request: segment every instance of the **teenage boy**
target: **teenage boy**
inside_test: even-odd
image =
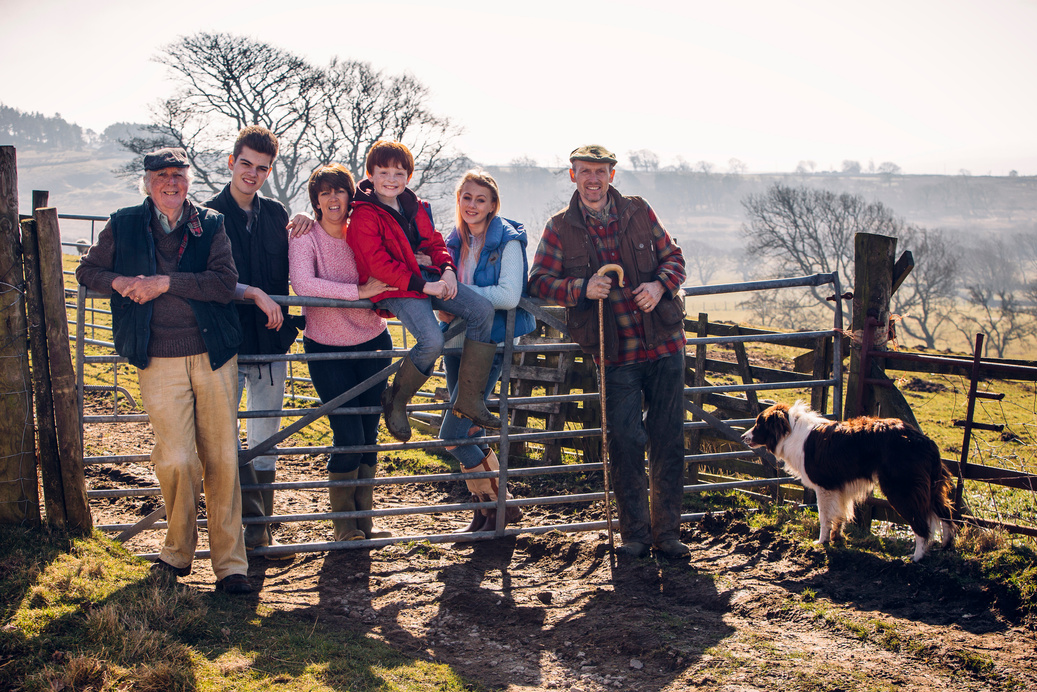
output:
[[[288,295],[288,211],[280,202],[263,196],[259,191],[270,174],[278,149],[277,137],[265,127],[254,125],[240,131],[228,161],[232,178],[224,190],[204,204],[223,214],[238,274],[235,298],[252,301],[237,304],[243,338],[239,354],[280,355],[286,353],[297,336],[296,317],[289,316],[287,307],[278,306],[269,295]],[[282,359],[267,363],[242,363],[238,365],[238,401],[247,392],[246,411],[282,410],[287,364]],[[276,455],[263,455],[239,467],[240,484],[271,483],[275,481]],[[273,515],[273,490],[243,492],[243,517],[261,517]],[[278,431],[282,420],[278,417],[248,418],[246,426],[248,446],[254,447]],[[270,524],[250,524],[245,527],[246,549],[275,545]]]
[[[382,315],[395,315],[417,340],[381,399],[386,428],[398,440],[407,441],[411,434],[405,406],[428,377],[445,344],[434,310],[444,311],[466,320],[466,332],[459,372],[458,394],[453,411],[485,429],[499,429],[502,422],[485,408],[484,391],[497,347],[491,336],[494,308],[488,300],[457,281],[456,269],[442,237],[433,226],[430,206],[407,187],[414,170],[414,158],[405,144],[380,140],[373,145],[366,159],[366,177],[357,187],[346,237],[356,256],[360,284],[372,276],[398,289],[371,297]],[[431,262],[420,266],[416,255],[422,255]]]

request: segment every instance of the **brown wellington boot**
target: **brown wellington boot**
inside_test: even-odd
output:
[[[405,442],[411,438],[411,432],[406,407],[412,397],[429,377],[418,370],[409,356],[402,358],[400,367],[394,377],[392,385],[384,390],[380,399],[387,431],[397,440]]]
[[[367,539],[387,538],[392,536],[392,532],[374,527],[373,517],[359,517],[357,521],[357,528],[365,534]],[[373,494],[374,486],[368,485],[366,486],[357,486],[355,490],[355,502],[357,510],[364,511],[373,509]],[[376,476],[376,465],[360,464],[358,471],[360,479],[370,479]]]
[[[452,533],[468,533],[481,530],[486,521],[486,510],[479,509],[475,509],[470,524],[465,528]],[[469,502],[481,502],[482,500],[479,495],[472,494]]]
[[[354,485],[345,487],[329,487],[329,496],[332,512],[356,512],[355,494],[357,489]],[[334,530],[334,541],[340,541],[361,540],[365,538],[364,533],[357,528],[357,518],[332,519]],[[345,473],[329,473],[329,481],[356,480],[358,476],[358,470]]]
[[[483,501],[497,501],[498,485],[496,478],[480,478],[476,479],[466,480],[466,484],[473,495],[477,496]],[[461,469],[465,472],[472,473],[490,471],[499,471],[499,462],[494,452],[490,449],[479,466]],[[522,516],[522,511],[520,507],[506,507],[505,524],[517,522]],[[496,530],[496,509],[484,510],[487,520],[483,528],[478,530]],[[512,495],[506,491],[506,499],[512,499]]]
[[[489,510],[485,510],[486,514],[485,521],[482,527],[477,530],[482,531],[496,532],[496,530],[498,511],[494,508]]]
[[[484,395],[489,375],[496,352],[496,344],[480,342],[465,338],[458,374],[458,393],[452,409],[456,415],[469,419],[476,425],[488,430],[499,430],[502,424],[500,418],[494,415],[486,408]]]

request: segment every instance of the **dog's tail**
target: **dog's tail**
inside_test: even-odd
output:
[[[952,497],[954,486],[954,477],[942,460],[938,448],[935,443],[930,440],[933,448],[931,474],[931,508],[934,516],[930,519],[931,529],[930,534],[935,533],[936,525],[940,525],[942,537],[941,543],[942,547],[946,548],[951,545],[958,530],[953,517],[954,511],[952,501]]]
[[[954,477],[946,465],[942,461],[939,449],[933,440],[929,440],[931,447],[930,458],[931,468],[930,472],[931,486],[931,507],[933,511],[940,520],[950,522],[953,517],[953,507],[951,499],[954,487]]]

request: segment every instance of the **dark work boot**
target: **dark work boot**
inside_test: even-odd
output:
[[[489,430],[500,430],[502,421],[486,408],[484,394],[496,351],[496,344],[480,342],[465,338],[458,374],[458,392],[452,411],[457,415],[471,420],[474,424]]]
[[[246,550],[268,546],[271,542],[269,524],[245,524],[244,529],[244,534]],[[263,500],[261,491],[242,491],[242,517],[265,517]],[[258,476],[251,461],[238,468],[240,485],[251,485],[259,483]]]
[[[273,507],[274,495],[274,491],[272,489],[260,491],[262,496],[265,516],[272,516],[274,513]],[[275,482],[276,472],[273,470],[268,471],[256,469],[255,474],[260,484],[271,484]]]

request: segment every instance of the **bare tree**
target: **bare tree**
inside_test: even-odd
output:
[[[766,265],[772,275],[793,276],[837,271],[845,286],[853,282],[853,237],[860,232],[899,236],[905,224],[880,202],[868,202],[863,197],[846,193],[838,195],[830,191],[774,184],[765,193],[749,195],[742,203],[748,219],[743,229],[748,254]],[[830,309],[835,309],[816,288],[811,288],[816,301]]]
[[[901,328],[908,336],[923,341],[928,348],[935,348],[938,331],[953,320],[961,258],[960,250],[947,235],[939,230],[907,226],[901,236],[899,246],[903,250],[910,250],[914,256],[915,267],[892,297],[892,312],[902,315]]]
[[[842,173],[849,175],[858,175],[861,173],[862,169],[860,162],[855,160],[844,160],[842,163]]]
[[[965,253],[965,302],[971,308],[955,316],[954,325],[965,339],[968,348],[972,348],[975,332],[985,333],[984,354],[1003,358],[1011,345],[1028,340],[1037,333],[1037,320],[1032,309],[1028,309],[1019,298],[1019,294],[1026,290],[1021,281],[1020,266],[1015,258],[1020,248],[1006,244],[1002,237],[979,242]]]
[[[728,163],[729,171],[731,174],[738,175],[742,175],[747,171],[748,167],[744,162],[737,158],[731,158]]]
[[[647,149],[632,151],[628,152],[630,163],[634,170],[651,171],[655,171],[659,169],[660,161],[658,154]]]
[[[427,111],[428,89],[411,75],[386,75],[365,62],[332,60],[326,68],[316,68],[300,57],[256,39],[229,34],[200,32],[165,46],[156,60],[169,68],[178,90],[155,109],[150,137],[132,139],[123,144],[139,155],[158,145],[184,146],[200,183],[198,195],[217,192],[227,180],[226,155],[237,130],[252,123],[266,126],[279,137],[280,153],[267,184],[269,193],[287,205],[304,195],[308,176],[313,167],[331,162],[342,163],[359,177],[369,148],[379,137],[405,141],[415,155],[416,167],[412,188],[441,181],[457,172],[460,158],[447,149],[460,131],[451,121]],[[129,163],[127,170],[140,171],[140,160]]]
[[[893,162],[882,162],[878,167],[877,172],[882,175],[895,176],[901,174],[901,167]]]
[[[1014,292],[994,289],[988,287],[968,286],[966,300],[968,304],[975,308],[973,312],[961,314],[955,324],[959,332],[965,337],[967,345],[971,350],[975,333],[980,332],[985,333],[984,355],[990,355],[993,351],[994,357],[1003,358],[1010,346],[1017,342],[1025,341],[1037,333],[1033,315],[1022,307]]]
[[[795,170],[795,173],[802,175],[812,174],[816,170],[817,162],[810,160],[803,160],[799,161]]]
[[[707,161],[701,160],[695,163],[695,169],[699,171],[707,177],[712,174],[715,168],[714,164]]]
[[[892,185],[893,178],[901,174],[901,167],[895,163],[886,161],[880,164],[877,170],[878,173],[886,183],[888,185]]]
[[[533,158],[527,155],[523,155],[512,159],[509,164],[510,166],[520,168],[534,168],[538,167],[537,161]]]
[[[725,263],[724,258],[714,246],[696,241],[691,241],[684,246],[683,252],[689,272],[689,278],[697,279],[700,285],[707,285]]]

